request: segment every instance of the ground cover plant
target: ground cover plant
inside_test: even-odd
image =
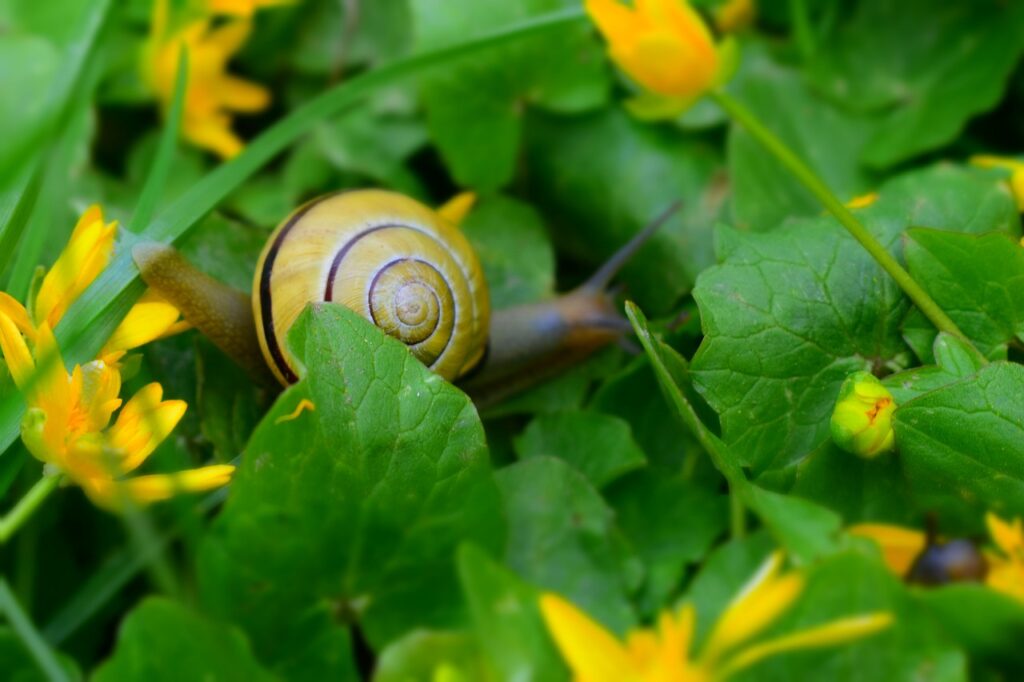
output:
[[[1024,7],[1013,2],[726,0],[0,0],[0,678],[7,680],[372,680],[377,682],[834,680],[1010,680],[1024,672],[1024,189]]]

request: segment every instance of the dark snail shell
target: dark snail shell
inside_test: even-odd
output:
[[[298,380],[285,343],[285,334],[309,302],[333,301],[347,306],[406,344],[416,358],[447,380],[458,379],[480,362],[485,350],[490,319],[489,296],[479,261],[463,234],[434,211],[409,197],[383,190],[358,190],[329,195],[310,201],[289,215],[278,227],[265,246],[254,275],[253,308],[260,345],[269,366],[283,384]]]

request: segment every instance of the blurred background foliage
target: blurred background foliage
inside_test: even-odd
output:
[[[698,640],[771,547],[784,546],[808,572],[807,595],[776,627],[778,632],[855,612],[888,608],[898,627],[857,645],[777,659],[741,675],[741,679],[949,680],[1014,678],[1023,667],[1024,606],[975,585],[911,591],[886,571],[875,547],[837,532],[840,525],[868,520],[919,525],[936,511],[945,531],[980,536],[986,507],[1024,516],[1024,421],[1019,364],[1024,321],[1023,264],[1008,248],[1020,237],[1020,218],[1003,171],[975,169],[965,162],[976,153],[1016,156],[1024,149],[1024,8],[1013,1],[762,0],[754,23],[741,31],[742,63],[728,89],[810,164],[844,201],[874,191],[881,198],[860,214],[995,363],[976,375],[946,371],[933,349],[937,336],[899,291],[760,145],[707,100],[677,119],[653,124],[634,120],[620,105],[633,86],[612,68],[591,25],[584,19],[474,53],[385,88],[315,125],[189,229],[179,246],[199,268],[247,292],[263,242],[281,219],[305,200],[342,187],[387,186],[436,206],[467,188],[480,196],[463,228],[482,260],[495,307],[540,300],[574,286],[672,201],[684,208],[629,262],[617,281],[680,358],[673,377],[709,427],[720,434],[766,496],[754,513],[764,527],[731,537],[724,482],[661,392],[651,363],[630,345],[607,349],[545,384],[477,414],[462,392],[436,382],[397,348],[385,344],[383,385],[417,386],[432,397],[420,405],[398,390],[381,391],[355,414],[325,368],[375,362],[353,353],[339,358],[331,334],[354,340],[366,332],[343,316],[311,312],[293,334],[310,376],[278,397],[257,389],[210,344],[193,333],[150,344],[134,361],[133,387],[155,379],[191,409],[155,459],[167,470],[244,455],[225,510],[208,520],[225,494],[173,501],[134,523],[94,511],[76,490],[57,495],[0,555],[2,573],[68,677],[92,674],[96,680],[263,679],[568,679],[536,609],[539,590],[559,591],[619,635],[686,597],[698,606]],[[92,0],[0,1],[0,284],[16,298],[27,293],[37,264],[53,262],[81,211],[94,203],[128,226],[156,153],[163,118],[139,70],[153,10],[149,0],[97,3]],[[315,95],[383,65],[551,13],[580,8],[576,0],[298,0],[256,12],[252,33],[230,71],[270,89],[271,107],[236,119],[235,130],[250,140]],[[841,454],[828,437],[828,417],[842,377],[866,366],[890,376],[891,389],[930,394],[896,419],[902,457],[867,462]],[[158,216],[219,164],[218,159],[182,144],[157,203]],[[0,495],[11,505],[39,474],[18,443],[0,457]],[[36,664],[11,628],[0,627],[0,670],[5,680],[40,679]],[[981,434],[1012,461],[995,474],[962,462]],[[314,398],[318,428],[270,429],[304,397]],[[942,416],[941,407],[996,405],[1000,415]],[[380,471],[380,447],[416,464]],[[418,409],[432,415],[421,433],[407,418]],[[986,308],[994,290],[1007,305]],[[435,677],[447,665],[464,677]],[[942,284],[974,281],[960,293]]]

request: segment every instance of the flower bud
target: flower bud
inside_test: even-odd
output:
[[[873,458],[892,449],[894,444],[892,417],[896,405],[892,395],[877,378],[868,372],[861,371],[849,375],[842,385],[831,419],[831,431],[834,442],[845,451],[866,458]]]

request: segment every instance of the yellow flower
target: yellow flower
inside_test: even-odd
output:
[[[842,384],[831,419],[831,431],[834,442],[845,451],[866,458],[873,458],[892,449],[894,444],[894,433],[892,425],[892,418],[896,405],[892,395],[877,378],[868,372],[852,373]]]
[[[682,112],[709,90],[725,82],[733,71],[736,61],[735,42],[729,39],[717,44],[701,16],[684,0],[637,0],[632,8],[616,0],[586,0],[586,10],[607,41],[610,58],[636,82],[648,91],[648,95],[636,99],[630,105],[634,113],[647,118],[670,117]]]
[[[985,168],[1002,168],[1011,171],[1011,175],[1009,183],[1011,191],[1015,199],[1019,212],[1024,212],[1024,162],[1014,159],[989,155],[980,155],[970,158],[970,164]]]
[[[183,472],[123,478],[141,465],[170,433],[185,412],[185,402],[176,400],[162,401],[162,386],[156,383],[145,386],[123,407],[112,425],[111,418],[122,402],[119,397],[121,378],[117,369],[100,360],[77,366],[68,375],[53,334],[45,321],[36,331],[36,344],[34,358],[16,324],[6,314],[0,313],[0,346],[16,384],[25,394],[28,407],[22,423],[22,440],[33,455],[80,486],[96,505],[112,510],[121,509],[126,501],[143,504],[165,499],[179,492],[208,490],[226,484],[235,467],[216,465]]]
[[[249,18],[259,9],[289,4],[294,0],[208,0],[207,8],[211,14],[217,14],[230,15]]]
[[[694,607],[688,603],[675,612],[662,612],[656,628],[631,631],[624,643],[563,598],[549,593],[540,598],[541,611],[554,640],[578,682],[710,682],[724,679],[773,655],[795,650],[831,646],[870,635],[888,627],[892,621],[891,613],[879,612],[847,618],[757,643],[748,643],[794,604],[803,587],[803,577],[795,572],[779,575],[783,557],[778,553],[771,556],[727,607],[716,623],[702,649],[691,656],[695,619]]]
[[[180,54],[183,46],[188,48],[189,70],[182,117],[182,135],[195,145],[213,152],[223,158],[233,157],[243,149],[243,141],[231,130],[232,114],[257,112],[266,108],[270,100],[269,91],[260,85],[229,75],[226,71],[228,61],[242,47],[252,29],[249,19],[237,20],[213,27],[210,17],[203,17],[173,31],[168,29],[166,0],[156,0],[152,35],[144,55],[144,77],[166,111],[173,100]],[[230,7],[248,6],[253,2],[220,2],[219,6]]]
[[[1024,525],[1019,517],[1011,523],[1004,520],[991,512],[986,515],[986,522],[993,542],[999,551],[985,553],[990,567],[985,582],[991,588],[1009,595],[1024,602]]]
[[[31,345],[36,342],[39,327],[45,325],[51,330],[55,328],[71,305],[96,278],[112,259],[117,226],[116,221],[107,223],[99,206],[93,205],[80,216],[67,245],[43,279],[30,311],[7,293],[0,291],[0,310],[25,336]],[[108,340],[100,354],[100,359],[112,365],[128,350],[187,328],[188,324],[179,320],[180,314],[176,308],[153,292],[147,291],[140,299]]]

